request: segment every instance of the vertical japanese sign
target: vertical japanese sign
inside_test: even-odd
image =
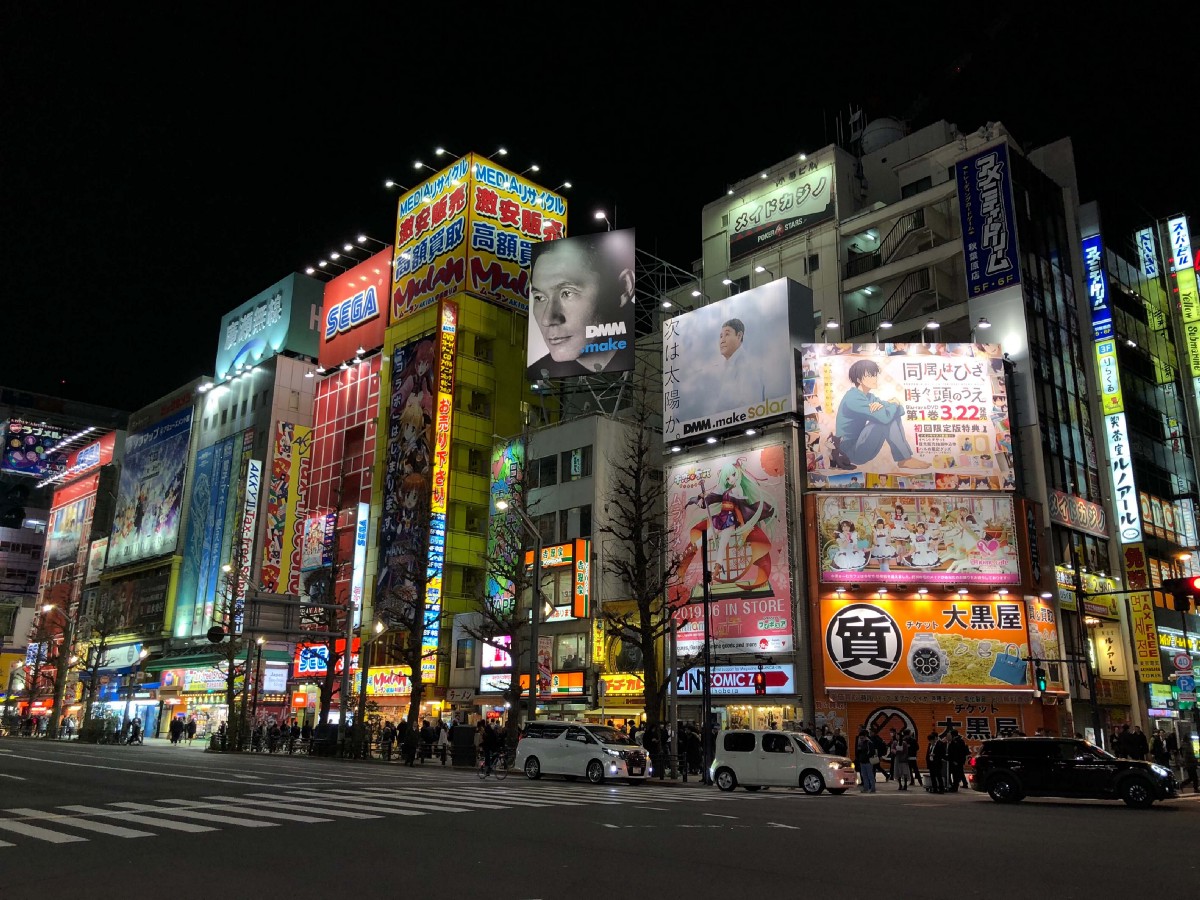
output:
[[[1083,260],[1090,304],[1093,336],[1093,341],[1097,342],[1113,336],[1113,323],[1108,291],[1108,284],[1102,239],[1099,234],[1083,237],[1082,248]]]
[[[1183,326],[1183,349],[1187,355],[1190,373],[1194,379],[1200,379],[1200,303],[1187,219],[1181,216],[1168,221],[1168,234],[1173,262],[1173,274]]]
[[[1154,683],[1163,681],[1157,631],[1154,615],[1154,609],[1150,593],[1146,592],[1136,592],[1129,595],[1130,609],[1130,624],[1134,646],[1139,680],[1143,683]]]
[[[1123,411],[1104,416],[1106,435],[1117,516],[1117,530],[1122,544],[1140,543],[1143,537],[1142,523],[1134,477],[1132,453],[1125,415]]]
[[[1135,232],[1135,241],[1138,251],[1142,275],[1148,279],[1156,279],[1159,275],[1159,270],[1157,250],[1155,245],[1154,230],[1148,227]]]
[[[262,462],[250,458],[247,463],[241,532],[240,569],[235,600],[234,627],[235,633],[240,633],[246,592],[252,573],[253,554],[261,480]]]
[[[398,204],[391,285],[391,320],[395,322],[466,288],[466,236],[468,221],[470,158],[464,156],[420,186],[401,197]]]
[[[272,593],[299,594],[300,555],[303,538],[303,525],[307,510],[307,493],[311,464],[312,428],[279,421],[276,431],[267,500],[267,519],[260,578],[263,589]]]
[[[369,528],[370,508],[368,503],[360,502],[357,508],[351,583],[351,599],[355,628],[361,621]]]
[[[1097,627],[1092,630],[1093,647],[1097,664],[1099,677],[1106,679],[1123,680],[1127,677],[1124,652],[1121,645],[1120,628],[1114,624]]]
[[[450,449],[454,394],[458,305],[454,301],[444,300],[441,307],[434,424],[425,619],[422,641],[422,673],[429,682],[436,681],[439,628],[442,605],[442,591],[446,530],[446,514],[450,481]]]
[[[1100,401],[1102,412],[1107,415],[1123,409],[1123,398],[1117,358],[1116,340],[1110,337],[1098,341],[1094,344],[1100,391]]]
[[[582,619],[590,617],[590,539],[584,538],[577,538],[575,542],[575,568],[574,591],[572,605],[572,615],[576,618]]]
[[[516,439],[495,444],[492,451],[489,507],[488,558],[498,561],[498,565],[488,567],[487,582],[487,600],[500,616],[509,615],[513,599],[512,581],[505,579],[503,583],[496,577],[499,573],[514,572],[521,552],[519,537],[522,533],[517,510],[525,508],[522,497],[524,490],[525,448],[523,440]],[[499,501],[507,502],[509,508],[501,511],[495,504]]]
[[[528,281],[533,244],[564,238],[567,220],[567,203],[563,197],[524,179],[482,157],[472,154],[470,175],[468,291],[503,306],[523,311],[528,310]]]
[[[964,251],[967,289],[969,297],[976,297],[1020,283],[1020,274],[1010,168],[1007,145],[1003,143],[986,149],[956,163],[955,168]]]
[[[538,671],[538,695],[550,694],[551,689],[552,673],[552,659],[553,635],[539,635],[537,651]]]
[[[1056,616],[1052,600],[1033,595],[1026,595],[1025,599],[1029,638],[1029,654],[1032,659],[1041,660],[1057,660],[1063,658],[1060,649]],[[1063,684],[1058,664],[1052,664],[1047,667],[1048,679],[1048,687],[1053,690],[1062,690]]]
[[[991,344],[834,344],[802,344],[798,377],[804,404],[804,421],[809,486],[816,488],[871,488],[905,490],[1011,490],[1015,486],[1009,408],[1001,348]]]

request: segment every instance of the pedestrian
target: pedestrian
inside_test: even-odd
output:
[[[1121,728],[1114,736],[1112,740],[1113,753],[1119,758],[1129,758],[1131,736],[1128,724],[1124,724]]]
[[[186,739],[189,746],[191,746],[198,730],[198,726],[194,716],[190,716],[187,721],[185,728]]]
[[[909,785],[908,754],[908,746],[905,732],[896,734],[893,728],[894,736],[889,749],[892,760],[892,776],[897,783],[899,790],[906,791]]]
[[[912,782],[920,785],[924,785],[919,768],[919,744],[918,737],[914,729],[912,732],[905,728],[903,733],[905,737],[907,745],[907,758]]]
[[[844,757],[848,755],[849,746],[847,738],[841,728],[837,727],[834,732],[832,742],[834,754]]]
[[[1150,751],[1149,743],[1147,738],[1140,726],[1135,725],[1130,736],[1129,743],[1129,756],[1134,759],[1145,760]]]
[[[958,731],[954,729],[951,733],[950,741],[947,746],[947,760],[949,768],[949,791],[956,793],[960,786],[967,790],[970,786],[965,777],[964,765],[970,753],[964,739]]]
[[[171,745],[176,746],[178,745],[184,732],[184,723],[180,717],[176,716],[172,718],[169,727],[169,736]],[[224,734],[224,723],[222,723],[222,734]]]
[[[392,750],[396,735],[394,727],[390,721],[385,721],[381,734],[381,740],[383,757],[385,762],[390,762]]]
[[[436,730],[436,736],[435,743],[443,766],[447,766],[447,761],[450,754],[450,748],[451,744],[449,731],[444,722],[445,721],[439,720]]]
[[[66,740],[70,740],[75,729],[75,721],[73,715],[67,715],[63,721],[62,735]]]
[[[1155,732],[1153,740],[1150,747],[1150,753],[1155,763],[1162,766],[1169,767],[1171,762],[1171,756],[1167,746],[1165,732],[1159,730]]]
[[[1200,780],[1197,776],[1197,760],[1191,739],[1189,737],[1184,740],[1180,749],[1181,766],[1188,779],[1181,783],[1181,788],[1190,783],[1193,789],[1193,793],[1200,793]]]
[[[822,726],[820,735],[818,741],[825,753],[829,754],[833,752],[833,737],[828,726]]]
[[[423,764],[424,760],[432,756],[433,748],[437,736],[429,720],[424,719],[420,731],[420,760]]]
[[[312,753],[312,736],[313,730],[310,722],[306,721],[300,730],[300,738],[304,746],[305,752]]]
[[[877,732],[871,732],[870,737],[876,760],[874,767],[876,772],[883,774],[885,781],[890,780],[891,776],[887,769],[883,765],[884,761],[887,757],[887,745],[883,739]]]
[[[945,792],[946,786],[945,770],[946,766],[946,747],[945,740],[935,732],[931,732],[927,739],[926,761],[930,777],[930,784],[927,789],[932,793],[940,794]]]
[[[131,723],[128,740],[127,741],[128,745],[144,743],[141,738],[141,733],[142,723],[139,717],[135,716]]]
[[[860,793],[875,793],[875,767],[880,762],[872,738],[865,727],[861,727],[855,742],[855,755],[854,760],[861,780]]]

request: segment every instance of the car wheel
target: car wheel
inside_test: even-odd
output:
[[[744,789],[749,792],[755,792],[760,790],[762,786],[754,785],[745,785]]]
[[[531,756],[526,761],[524,767],[524,771],[527,778],[531,780],[538,780],[541,776],[540,762],[537,757]]]
[[[734,790],[737,786],[737,780],[733,771],[727,768],[722,768],[716,773],[715,782],[719,789],[724,792],[729,792]]]
[[[994,801],[999,803],[1010,802],[1016,802],[1022,799],[1018,784],[1014,778],[1008,775],[1001,774],[993,777],[988,784],[987,792]]]
[[[586,770],[586,776],[589,782],[593,784],[601,784],[604,780],[604,770],[603,763],[598,760],[593,760],[588,763]]]
[[[1148,808],[1155,802],[1151,786],[1141,778],[1129,778],[1121,787],[1120,794],[1122,799],[1128,806],[1136,808]]]
[[[800,776],[800,786],[806,794],[813,795],[820,795],[825,789],[825,783],[821,774],[814,770],[807,770]]]
[[[846,793],[847,789],[845,788],[827,788],[828,792],[832,795],[841,795]]]

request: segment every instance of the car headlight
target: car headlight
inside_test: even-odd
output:
[[[1161,777],[1166,777],[1172,773],[1166,768],[1156,764],[1152,764],[1150,767],[1152,771],[1159,775]]]
[[[621,751],[615,750],[608,748],[603,748],[605,753],[613,757],[619,758],[623,755]]]
[[[844,767],[840,761],[835,760],[831,761],[827,764],[829,769],[834,770],[838,770]]]

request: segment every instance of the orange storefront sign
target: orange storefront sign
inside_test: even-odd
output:
[[[824,681],[828,689],[931,690],[973,690],[978,689],[1031,690],[1026,608],[1021,597],[1005,596],[993,600],[952,594],[944,599],[896,600],[823,599],[820,603],[820,615]]]

